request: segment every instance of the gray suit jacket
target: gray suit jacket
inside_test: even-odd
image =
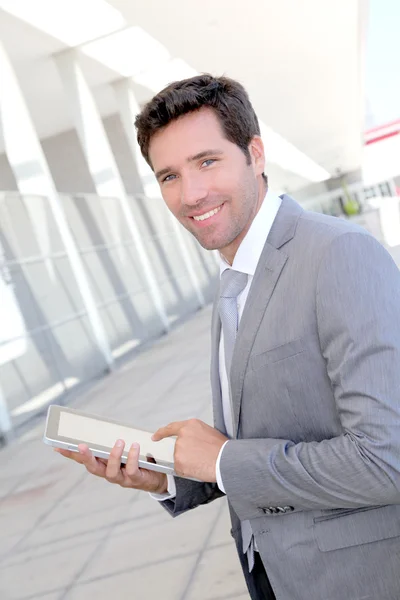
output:
[[[399,600],[400,592],[400,273],[387,251],[363,229],[337,218],[306,212],[288,196],[283,196],[282,204],[269,235],[257,268],[238,331],[230,375],[235,438],[226,445],[221,458],[221,471],[230,507],[233,534],[246,575],[241,549],[240,520],[250,519],[260,554],[278,600]],[[174,516],[221,496],[216,484],[201,484],[177,478],[177,499],[163,504]],[[212,384],[215,426],[225,433],[218,370],[220,322],[215,306],[212,329]]]

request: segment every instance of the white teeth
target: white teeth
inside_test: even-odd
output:
[[[202,215],[193,217],[195,221],[202,221],[209,218],[217,213],[222,208],[220,207],[219,207],[215,209]]]

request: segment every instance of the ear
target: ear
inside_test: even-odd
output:
[[[254,170],[255,170],[255,175],[261,175],[264,173],[265,165],[265,159],[264,146],[262,140],[260,136],[256,135],[252,139],[249,145],[249,150]]]

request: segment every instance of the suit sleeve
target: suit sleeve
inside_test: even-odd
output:
[[[332,241],[321,259],[316,286],[316,307],[320,347],[325,360],[343,430],[342,435],[321,441],[294,443],[287,439],[233,440],[228,442],[221,456],[221,473],[228,499],[241,520],[255,518],[264,514],[263,508],[271,506],[292,506],[296,510],[348,508],[400,503],[400,273],[389,254],[377,241],[366,233],[351,232],[340,235]]]
[[[174,518],[200,505],[207,504],[225,495],[220,491],[216,483],[203,483],[194,481],[179,477],[175,477],[176,490],[176,494],[175,498],[165,500],[160,503]]]

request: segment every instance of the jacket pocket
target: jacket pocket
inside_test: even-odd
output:
[[[259,354],[254,355],[250,357],[248,365],[251,370],[256,370],[267,364],[274,363],[294,356],[301,353],[303,350],[303,343],[301,338],[293,340],[282,345],[267,350]]]
[[[333,509],[326,511],[326,513],[314,518],[314,524],[331,520],[336,519],[358,513],[374,510],[378,508],[383,508],[389,505],[371,506],[355,508]]]
[[[338,514],[332,513],[314,518],[314,537],[319,549],[324,552],[370,543],[400,536],[400,505],[388,505],[377,507],[364,507],[357,509],[345,509]]]

